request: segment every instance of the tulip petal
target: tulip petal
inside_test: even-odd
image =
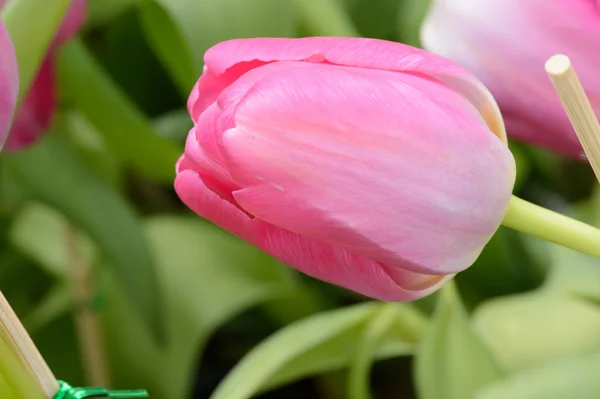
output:
[[[352,253],[314,238],[301,235],[274,226],[259,220],[254,220],[252,225],[250,242],[259,248],[310,276],[327,282],[341,286],[375,299],[386,301],[411,301],[427,295],[438,289],[442,285],[453,276],[426,276],[395,268],[394,275],[390,275],[380,263]]]
[[[57,105],[55,74],[53,62],[54,52],[80,29],[85,19],[86,9],[86,0],[74,0],[69,7],[65,18],[49,49],[47,56],[44,60],[16,116],[6,143],[6,150],[15,151],[28,147],[37,141],[47,130],[51,123]],[[1,1],[0,8],[7,2]],[[0,144],[3,142],[0,134]]]
[[[6,149],[9,151],[15,151],[29,146],[38,140],[46,131],[50,125],[56,108],[56,92],[54,70],[51,59],[47,58],[43,63],[15,118],[10,134],[6,143]]]
[[[265,62],[256,61],[252,62],[243,62],[231,67],[226,73],[216,74],[211,70],[205,67],[203,73],[192,90],[187,106],[193,121],[197,120],[202,112],[208,108],[213,103],[214,103],[221,92],[241,76],[245,73],[257,67],[264,65]]]
[[[422,41],[426,49],[456,61],[479,77],[494,95],[501,107],[509,134],[515,138],[542,145],[566,154],[577,156],[582,152],[581,146],[544,70],[544,64],[549,57],[559,53],[569,55],[597,114],[600,114],[600,86],[597,82],[600,63],[600,15],[596,1],[588,0],[523,1],[519,0],[434,0],[422,28]]]
[[[423,51],[403,44],[374,39],[354,38],[315,37],[296,39],[266,38],[230,40],[219,44],[208,50],[205,56],[207,71],[205,79],[201,78],[195,90],[202,91],[203,96],[194,103],[192,115],[196,114],[207,107],[222,90],[250,69],[274,61],[305,61],[319,63],[324,62],[346,66],[423,74],[439,80],[459,91],[474,104],[495,134],[505,141],[506,137],[502,120],[494,99],[483,85],[472,75],[447,59],[430,54]]]
[[[256,82],[272,73],[293,67],[311,67],[305,63],[297,62],[283,62],[266,65],[249,71],[218,95],[218,101],[214,102],[196,118],[196,124],[186,142],[186,153],[197,165],[204,174],[222,182],[229,192],[228,199],[231,192],[239,188],[227,170],[221,148],[220,137],[222,132],[234,127],[233,112],[235,107],[239,101]]]
[[[12,42],[4,25],[0,20],[0,151],[2,149],[9,133],[16,105],[19,89],[19,81],[16,57]]]
[[[220,93],[217,99],[217,103],[221,109],[225,110],[232,107],[235,107],[242,98],[252,87],[256,83],[272,74],[293,68],[311,68],[315,66],[314,64],[304,62],[292,61],[281,61],[257,67],[247,72],[226,88]]]
[[[286,263],[313,277],[339,285],[373,298],[389,301],[405,301],[417,299],[437,289],[452,276],[425,276],[405,271],[394,269],[392,274],[388,274],[385,267],[374,261],[350,253],[312,238],[302,236],[271,225],[260,220],[250,218],[230,203],[221,199],[207,187],[196,171],[183,169],[178,172],[174,187],[184,203],[199,215],[212,221],[219,226],[233,233]],[[186,159],[179,161],[180,168],[186,164]]]
[[[61,25],[53,43],[53,47],[58,47],[64,44],[69,39],[77,34],[82,27],[85,21],[87,12],[87,0],[73,0]]]
[[[233,126],[233,121],[223,118],[223,112],[215,103],[200,116],[198,121],[188,136],[186,143],[186,152],[206,174],[211,176],[215,179],[223,181],[230,187],[230,191],[239,188],[235,183],[226,167],[220,144],[220,136],[221,132]]]
[[[221,198],[215,193],[209,189],[201,178],[197,171],[190,169],[183,169],[178,172],[175,182],[175,189],[178,195],[181,199],[189,208],[200,216],[210,220],[217,225],[243,239],[248,241],[248,224],[251,219],[228,201]],[[188,162],[185,158],[178,162],[180,168],[185,167]]]
[[[507,147],[489,131],[471,103],[443,84],[411,74],[314,64],[311,68],[290,68],[271,74],[253,86],[238,104],[235,115],[236,128],[225,132],[222,138],[223,151],[232,177],[245,189],[234,192],[234,198],[244,210],[262,220],[299,234],[307,235],[397,268],[425,274],[451,274],[466,268],[474,261],[501,221],[514,183],[514,161]],[[394,219],[403,222],[391,229],[389,221]]]

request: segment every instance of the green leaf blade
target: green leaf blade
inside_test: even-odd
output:
[[[471,328],[468,317],[461,303],[452,281],[442,289],[432,321],[420,344],[415,364],[416,385],[422,399],[446,399],[473,398],[476,391],[482,387],[500,378],[504,375],[503,371]]]
[[[170,71],[172,77],[185,98],[188,96],[199,75],[198,64],[193,55],[190,49],[189,43],[166,8],[156,0],[150,0],[143,3],[140,8],[140,19],[148,40],[167,70]]]
[[[585,355],[566,358],[515,374],[504,380],[490,385],[479,391],[475,398],[480,399],[565,399],[571,398],[584,399],[596,399],[600,392],[600,352],[596,351]]]
[[[63,48],[60,55],[60,78],[64,97],[88,119],[104,137],[109,147],[121,158],[134,167],[141,175],[164,182],[173,181],[175,173],[175,163],[184,150],[173,142],[159,137],[152,128],[150,123],[142,113],[126,96],[105,73],[80,41],[76,40]]]
[[[289,282],[281,278],[280,266],[264,253],[198,218],[166,215],[149,218],[144,224],[145,231],[156,256],[160,284],[165,300],[169,341],[165,346],[159,347],[152,339],[123,290],[110,279],[108,286],[109,301],[103,312],[112,369],[118,377],[116,383],[125,386],[143,386],[151,392],[153,398],[184,399],[189,397],[199,358],[214,331],[223,324],[242,312],[263,302],[281,296],[289,287]]]
[[[187,97],[195,82],[202,72],[204,53],[212,46],[223,41],[238,38],[265,37],[293,37],[295,32],[296,10],[294,0],[205,0],[201,1],[179,0],[150,0],[140,8],[141,21],[148,41],[178,86],[183,95]]]
[[[137,218],[131,206],[108,185],[86,170],[83,164],[60,141],[58,135],[49,134],[37,145],[31,149],[6,158],[6,165],[19,179],[33,197],[61,211],[69,220],[86,233],[94,240],[102,251],[114,264],[116,273],[129,294],[140,310],[146,322],[157,338],[164,339],[163,314],[155,267]]]

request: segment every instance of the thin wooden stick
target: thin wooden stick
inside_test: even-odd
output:
[[[0,335],[6,342],[22,363],[39,386],[47,398],[52,398],[60,388],[55,377],[39,352],[32,340],[12,309],[3,294],[0,291]]]
[[[600,181],[600,125],[589,100],[584,90],[569,58],[561,53],[552,57],[546,62],[545,67],[547,73],[551,80],[557,94],[581,143],[585,153],[598,180]]]

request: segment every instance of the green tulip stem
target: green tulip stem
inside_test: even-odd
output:
[[[517,197],[513,196],[510,201],[506,214],[502,223],[505,226],[563,246],[585,254],[600,258],[600,230],[592,226],[531,203]]]

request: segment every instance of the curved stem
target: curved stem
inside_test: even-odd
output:
[[[600,230],[592,226],[531,203],[517,197],[513,196],[510,201],[506,214],[502,223],[505,226],[521,232],[529,234],[574,250],[579,252],[600,258]]]

